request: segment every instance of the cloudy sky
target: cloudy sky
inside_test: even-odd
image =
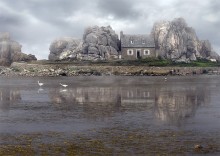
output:
[[[209,39],[213,46],[214,50],[220,54],[220,6],[220,0],[90,0],[11,0],[0,0],[0,32],[6,31],[11,33],[12,38],[22,44],[22,52],[34,54],[39,59],[47,59],[49,52],[49,44],[55,39],[61,37],[69,36],[77,38],[81,38],[85,28],[92,25],[105,26],[111,25],[118,35],[121,29],[126,33],[133,34],[150,33],[154,22],[161,20],[171,20],[180,17],[184,17],[188,25],[196,30],[197,34],[200,39]]]

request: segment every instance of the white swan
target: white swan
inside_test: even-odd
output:
[[[40,87],[44,85],[45,84],[38,81],[38,84]]]
[[[61,84],[60,85],[66,88],[68,85],[64,84],[59,83]]]

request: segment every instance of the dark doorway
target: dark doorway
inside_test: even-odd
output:
[[[137,59],[140,59],[141,58],[140,51],[141,50],[137,50],[136,53],[137,55]]]

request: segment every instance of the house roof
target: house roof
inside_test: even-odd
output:
[[[121,47],[128,48],[146,48],[155,47],[155,43],[153,37],[152,37],[149,35],[135,35],[125,34],[121,33]]]

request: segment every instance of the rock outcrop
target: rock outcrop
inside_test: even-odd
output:
[[[61,38],[56,40],[51,43],[50,48],[49,60],[67,60],[71,59],[86,60],[106,60],[117,59],[120,45],[120,42],[118,36],[110,26],[104,27],[93,26],[86,29],[85,30],[82,41],[78,39],[74,39],[70,37]]]
[[[76,39],[69,37],[65,37],[56,40],[51,43],[50,48],[49,60],[61,60],[72,59],[76,59],[78,54],[80,54],[82,51],[82,41],[78,39]]]
[[[154,37],[156,48],[158,52],[159,56],[176,61],[186,62],[190,61],[197,60],[197,58],[201,58],[210,59],[210,58],[219,59],[216,55],[212,50],[212,49],[211,45],[209,41],[200,41],[198,38],[194,29],[190,27],[188,27],[184,19],[182,18],[177,18],[170,22],[171,21],[163,21],[155,23],[153,27],[152,34]]]
[[[85,54],[89,56],[89,58],[93,58],[94,60],[117,59],[118,57],[118,53],[120,45],[120,40],[119,42],[118,36],[115,32],[110,26],[104,27],[93,26],[86,29],[83,36],[83,51],[82,51],[85,56]]]
[[[29,54],[25,54],[20,52],[18,53],[13,53],[12,56],[12,62],[18,62],[22,61],[27,62],[36,60],[38,59],[34,56],[36,55]]]
[[[183,18],[178,18],[171,21],[163,21],[155,23],[153,27],[152,32],[153,39],[155,43],[156,49],[156,53],[163,58],[172,60],[178,62],[188,62],[196,60],[199,58],[203,59],[216,60],[220,60],[219,55],[213,51],[210,42],[206,40],[199,40],[194,29],[188,26]],[[67,60],[71,59],[84,60],[110,60],[119,58],[119,52],[121,48],[121,44],[117,34],[115,32],[110,26],[104,27],[92,26],[85,29],[82,41],[68,37],[59,39],[52,42],[50,46],[50,51],[49,60]]]
[[[5,33],[0,33],[0,65],[7,66],[11,64],[12,62],[19,61],[24,61],[29,62],[27,61],[37,60],[35,56],[30,54],[28,55],[21,52],[21,48],[22,46],[17,42],[10,39],[10,35],[11,34],[3,32]]]

